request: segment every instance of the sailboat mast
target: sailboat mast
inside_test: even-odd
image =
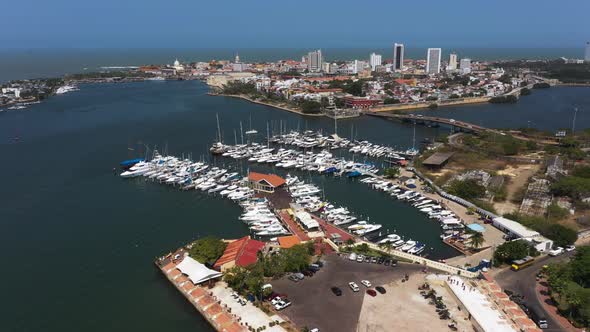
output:
[[[416,124],[414,121],[413,134],[413,147],[411,148],[415,149],[415,145],[416,131]]]
[[[220,143],[222,143],[222,139],[221,135],[220,124],[218,114],[217,112],[216,115],[217,126],[218,134],[218,138]]]
[[[270,139],[269,124],[267,121],[267,148],[268,148],[270,144]]]
[[[242,125],[242,121],[240,121],[240,125],[241,141],[242,146],[244,143],[243,129]]]

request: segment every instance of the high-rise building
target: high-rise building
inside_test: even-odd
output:
[[[353,74],[357,74],[362,71],[365,67],[366,65],[366,61],[354,60],[353,66],[353,70],[352,72]]]
[[[442,51],[441,48],[428,48],[427,53],[427,58],[426,73],[431,74],[436,74],[440,73],[441,59],[441,55]]]
[[[375,71],[376,67],[381,65],[382,63],[382,57],[380,54],[372,53],[370,55],[369,63],[372,71]]]
[[[467,58],[464,58],[460,60],[460,68],[461,74],[469,74],[471,71],[471,59]]]
[[[586,62],[590,62],[590,42],[587,42],[586,44],[585,51],[585,55],[584,59]]]
[[[449,63],[447,68],[449,69],[447,70],[456,70],[457,68],[457,54],[455,53],[451,53],[449,57]]]
[[[394,43],[393,69],[396,70],[402,70],[403,68],[404,54],[404,44],[402,44]]]
[[[322,70],[322,65],[323,61],[322,54],[321,50],[317,50],[315,51],[309,52],[307,56],[307,62],[308,70],[311,72],[318,72]]]

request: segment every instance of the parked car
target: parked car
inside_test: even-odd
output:
[[[390,266],[391,264],[391,260],[390,259],[386,259],[384,263],[385,266]]]
[[[384,264],[385,260],[383,257],[379,257],[377,261],[378,264]]]
[[[271,301],[271,303],[273,306],[277,304],[282,301],[282,298],[278,296],[274,298]]]
[[[311,277],[315,274],[314,273],[312,270],[306,270],[302,271],[302,273],[304,276]]]
[[[289,276],[288,279],[294,282],[298,282],[301,280],[298,277],[293,274]]]
[[[398,261],[394,259],[393,261],[392,259],[391,266],[393,267],[397,266]]]
[[[377,257],[371,257],[371,263],[376,264],[378,261]]]
[[[560,255],[564,253],[564,248],[560,247],[558,247],[554,249],[550,251],[549,250],[549,255],[554,257]]]
[[[381,286],[378,286],[374,288],[380,293],[383,294],[387,293],[386,292],[385,288]]]
[[[363,262],[365,258],[364,257],[363,255],[358,255],[357,258],[357,262]]]
[[[366,263],[370,263],[372,258],[373,257],[367,256],[366,255],[364,262]]]
[[[331,286],[331,291],[337,296],[341,296],[342,294],[342,290],[338,287],[334,287],[336,286],[332,287]]]
[[[357,260],[357,255],[355,253],[351,253],[349,256],[349,260],[353,261]]]
[[[365,292],[369,295],[373,297],[375,297],[377,295],[376,291],[372,289],[369,289]]]
[[[275,309],[279,311],[289,306],[292,303],[287,299],[285,299],[278,302],[278,303],[274,305]]]
[[[309,267],[310,270],[319,271],[321,267],[320,266],[320,265],[313,263],[315,264],[311,264]]]
[[[362,283],[365,287],[370,288],[372,286],[370,282],[367,280],[361,280],[361,285]]]
[[[576,249],[577,248],[573,245],[569,245],[565,247],[565,251],[570,252]]]
[[[354,282],[349,282],[349,284],[348,284],[350,288],[351,288],[353,292],[359,292],[360,289],[358,285]]]

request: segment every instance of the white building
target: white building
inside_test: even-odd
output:
[[[382,63],[382,57],[380,54],[372,53],[370,55],[369,63],[372,71],[375,71],[377,66],[380,66]]]
[[[587,42],[586,44],[585,51],[585,55],[584,59],[586,62],[590,62],[590,42]]]
[[[358,60],[354,60],[353,69],[353,74],[357,74],[363,70],[366,66],[366,62]]]
[[[540,252],[547,252],[552,249],[553,243],[554,242],[542,236],[537,232],[528,228],[521,224],[515,221],[502,217],[497,217],[493,219],[493,226],[508,234],[509,236],[517,238],[526,240]]]
[[[322,70],[322,65],[323,61],[322,54],[321,50],[317,50],[315,51],[309,52],[307,56],[307,62],[308,70],[311,72],[318,72]]]
[[[448,70],[456,70],[457,68],[457,54],[455,53],[451,53],[449,57],[449,63],[447,69]]]
[[[393,70],[403,70],[404,52],[404,44],[402,44],[394,43]]]
[[[175,59],[173,66],[173,68],[177,71],[184,71],[184,66],[180,64],[181,63],[177,60],[179,59]]]
[[[429,74],[436,74],[440,73],[441,59],[442,48],[428,48],[427,53],[427,58],[426,73]]]
[[[464,58],[460,60],[460,68],[461,74],[469,74],[471,71],[471,59],[467,58]]]

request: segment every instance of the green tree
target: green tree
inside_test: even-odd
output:
[[[531,246],[524,240],[517,240],[515,241],[509,241],[504,243],[497,247],[494,253],[494,263],[497,267],[503,263],[511,264],[510,263],[515,260],[520,259],[532,254]]]
[[[472,234],[470,238],[470,246],[471,244],[472,248],[477,249],[481,247],[483,245],[484,241],[484,237],[482,233],[480,232],[473,232],[470,234]]]
[[[477,183],[477,181],[470,179],[462,181],[458,180],[452,181],[449,185],[447,191],[451,194],[462,198],[467,200],[471,200],[483,197],[486,191],[485,187]]]
[[[206,263],[212,265],[223,253],[227,245],[228,244],[216,237],[209,236],[200,239],[194,242],[189,250],[189,256],[201,263],[205,264]]]
[[[320,102],[307,100],[301,103],[301,108],[303,113],[310,114],[315,114],[319,113],[321,108],[321,104],[319,103]]]
[[[384,176],[387,178],[395,178],[399,177],[400,173],[400,168],[398,167],[389,167],[384,170]]]

